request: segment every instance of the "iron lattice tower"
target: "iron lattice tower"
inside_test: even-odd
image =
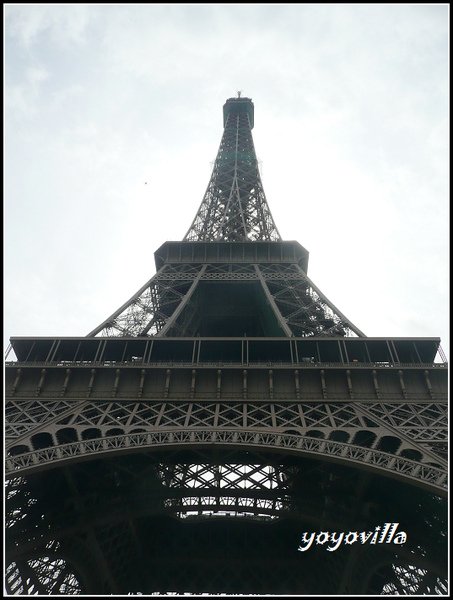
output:
[[[223,108],[224,132],[207,190],[194,220],[182,242],[167,242],[155,252],[156,274],[123,305],[84,338],[11,338],[17,361],[6,363],[6,472],[7,476],[6,589],[11,594],[115,594],[132,592],[318,594],[385,594],[446,593],[446,510],[447,364],[437,338],[368,338],[332,304],[307,276],[308,253],[299,243],[282,241],[266,201],[253,144],[254,106],[249,98],[228,99]],[[406,544],[346,545],[331,553],[320,545],[304,553],[297,551],[303,531],[368,531],[387,522],[395,522],[409,534]]]

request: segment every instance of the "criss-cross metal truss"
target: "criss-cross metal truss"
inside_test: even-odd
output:
[[[323,454],[388,472],[393,470],[402,477],[436,487],[442,492],[446,484],[444,448],[446,441],[446,411],[433,402],[392,404],[388,403],[314,403],[192,402],[176,402],[72,401],[60,399],[51,403],[34,400],[16,400],[8,403],[7,432],[9,456],[6,463],[7,473],[27,472],[41,464],[63,462],[91,454],[107,454],[125,448],[167,447],[211,443],[283,449],[290,453]],[[173,471],[171,477],[189,487],[200,479],[200,473],[187,470],[181,480]],[[240,477],[245,486],[258,483],[247,469]],[[231,466],[229,475],[223,475],[226,466],[216,472],[230,486],[234,479]],[[274,473],[266,475],[268,485],[271,477]]]
[[[329,469],[327,464],[288,462],[289,453],[263,456],[263,447],[256,435],[247,441],[247,461],[233,450],[216,456],[196,445],[202,439],[191,437],[192,455],[184,454],[183,437],[176,432],[169,454],[143,455],[143,438],[134,449],[131,436],[126,446],[117,443],[110,449],[117,453],[123,448],[134,454],[110,460],[101,454],[106,448],[97,443],[97,460],[78,462],[74,444],[60,445],[60,451],[69,450],[66,465],[43,473],[42,479],[17,475],[7,482],[8,563],[6,585],[9,594],[76,594],[89,589],[99,593],[141,592],[144,588],[171,591],[183,589],[232,592],[236,589],[258,592],[320,589],[344,594],[371,591],[379,593],[445,594],[446,582],[431,538],[440,535],[445,524],[438,522],[435,498],[421,495],[394,485],[389,500],[403,507],[403,511],[424,516],[425,532],[413,530],[409,548],[373,547],[369,552],[357,547],[350,565],[339,555],[324,552],[307,555],[303,578],[293,575],[301,572],[295,549],[288,555],[288,538],[299,541],[294,528],[336,531],[340,523],[352,522],[358,529],[367,511],[376,506],[378,488],[372,488],[364,495],[367,481],[358,472]],[[225,559],[206,570],[206,560],[219,554],[219,548],[234,560],[232,564]],[[34,554],[24,557],[24,544],[12,545],[8,537],[19,538],[25,534]],[[237,539],[237,527],[246,527],[246,522],[261,526]],[[374,518],[392,519],[392,510],[390,505],[381,508]],[[330,573],[326,580],[319,581],[319,561]],[[177,516],[184,525],[177,529],[166,517]],[[142,565],[143,547],[147,547],[147,570]],[[243,568],[238,575],[234,557],[241,558]],[[247,560],[260,547],[258,563]],[[269,555],[279,558],[269,569]],[[84,442],[87,449],[95,439]],[[215,573],[212,580],[206,571]]]
[[[157,273],[124,304],[84,338],[12,338],[16,361],[6,364],[6,592],[20,595],[162,593],[323,594],[446,594],[447,406],[447,363],[437,338],[368,338],[307,278],[308,252],[297,243],[282,241],[266,202],[252,139],[254,111],[250,98],[229,98],[224,107],[224,133],[208,188],[193,223],[182,242],[167,242],[155,252]],[[296,550],[302,531],[366,530],[387,521],[398,521],[410,532],[407,546],[359,546],[334,553],[318,548],[303,555]]]
[[[47,546],[47,553],[36,558],[27,560],[19,559],[10,563],[7,568],[6,575],[6,589],[9,594],[18,595],[72,595],[82,593],[81,585],[71,568],[63,558],[59,558],[58,547],[58,542],[51,541]],[[10,527],[14,524],[10,521],[5,524]],[[9,495],[15,491],[10,488]]]
[[[260,175],[251,131],[253,127],[253,102],[247,98],[228,99],[224,107],[224,132],[208,186],[196,216],[184,239],[188,241],[256,241],[263,240],[278,242],[281,238],[267,203]]]
[[[193,318],[196,313],[194,294],[200,282],[257,282],[271,306],[283,334],[287,336],[365,336],[347,317],[345,317],[308,277],[298,264],[226,264],[194,263],[190,264],[166,264],[120,308],[88,335],[90,336],[141,336],[145,335],[164,336],[196,336],[198,324]]]

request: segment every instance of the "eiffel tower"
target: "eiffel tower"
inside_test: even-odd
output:
[[[198,211],[182,242],[165,242],[155,253],[156,273],[132,297],[85,337],[10,338],[16,359],[6,363],[6,590],[8,594],[257,594],[445,594],[447,590],[446,509],[447,363],[438,338],[367,338],[307,277],[308,253],[299,243],[281,239],[264,194],[253,142],[254,106],[250,98],[228,98],[223,108],[224,131],[209,183]],[[405,542],[388,541],[384,534],[394,524],[408,535]],[[335,551],[325,541],[332,532],[348,534]],[[373,543],[357,541],[360,532],[380,532]],[[303,551],[302,536],[317,533],[312,547]]]

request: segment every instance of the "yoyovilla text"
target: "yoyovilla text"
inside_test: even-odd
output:
[[[298,548],[299,551],[304,552],[310,549],[313,544],[321,546],[325,545],[328,551],[336,551],[343,542],[346,545],[351,545],[357,542],[364,544],[391,544],[403,545],[407,539],[407,534],[403,531],[397,531],[399,523],[386,523],[382,526],[377,525],[373,531],[363,532],[351,531],[347,533],[341,531],[340,533],[323,531],[317,533],[313,532],[303,532],[301,540],[301,544]]]

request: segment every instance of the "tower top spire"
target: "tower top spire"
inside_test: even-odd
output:
[[[250,98],[242,96],[242,91],[237,91],[237,97],[232,97],[227,99],[223,107],[223,122],[224,128],[227,126],[228,118],[232,113],[232,116],[247,115],[246,119],[248,118],[248,125],[252,130],[254,126],[254,104]],[[231,126],[231,119],[230,124]]]
[[[281,239],[267,203],[260,176],[251,131],[254,124],[254,105],[251,98],[241,97],[242,91],[237,91],[238,96],[227,99],[223,107],[224,131],[210,181],[206,192],[196,216],[184,239],[186,241],[224,241],[233,242],[256,241],[277,241]]]

